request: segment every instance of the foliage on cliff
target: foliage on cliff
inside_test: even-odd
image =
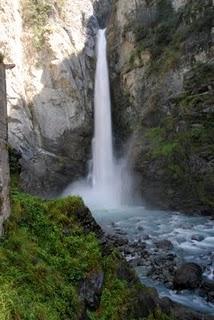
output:
[[[65,0],[59,0],[55,2],[51,0],[46,1],[42,0],[22,0],[22,12],[23,24],[26,29],[31,29],[33,36],[32,41],[34,46],[37,50],[41,50],[45,43],[45,34],[50,32],[48,25],[48,21],[49,17],[53,16],[56,12],[60,13],[62,9]]]
[[[190,72],[186,74],[184,81],[184,91],[170,102],[171,106],[169,115],[162,118],[158,126],[145,129],[145,138],[149,144],[144,156],[147,160],[155,163],[159,163],[157,171],[162,170],[164,173],[164,183],[169,187],[176,190],[177,195],[182,193],[185,200],[185,193],[188,193],[189,203],[183,203],[187,210],[195,206],[203,212],[212,212],[214,205],[212,194],[214,177],[214,171],[212,163],[214,149],[213,148],[214,142],[213,115],[212,111],[213,105],[213,76],[214,68],[213,64],[200,63],[193,68]],[[175,197],[175,193],[171,192],[171,202]]]
[[[181,7],[178,11],[174,10],[171,0],[157,0],[153,10],[148,5],[148,11],[151,11],[151,16],[147,24],[144,23],[139,11],[138,15],[130,25],[130,29],[134,29],[137,47],[131,58],[130,62],[133,63],[136,55],[140,57],[141,53],[147,50],[151,53],[150,67],[149,71],[153,73],[165,73],[170,70],[173,70],[179,66],[182,57],[189,58],[189,52],[199,53],[203,49],[208,50],[212,44],[212,38],[211,34],[213,17],[212,12],[212,0],[207,0],[205,1],[201,0],[196,2],[191,0],[186,5]]]

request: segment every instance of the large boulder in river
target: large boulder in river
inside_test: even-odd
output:
[[[199,287],[200,287],[202,280],[202,268],[198,265],[194,263],[185,263],[179,268],[177,270],[174,277],[173,284],[174,288],[178,290],[187,289],[195,289]]]

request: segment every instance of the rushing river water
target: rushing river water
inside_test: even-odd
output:
[[[194,262],[202,266],[204,270],[204,276],[214,281],[214,220],[210,220],[209,218],[196,215],[186,215],[181,213],[161,211],[153,210],[155,211],[148,210],[142,207],[128,207],[115,210],[106,210],[92,209],[93,214],[98,223],[102,226],[104,230],[110,233],[118,232],[132,242],[143,238],[149,251],[155,253],[156,249],[155,242],[159,240],[166,239],[170,240],[173,245],[172,253],[174,252],[181,261],[190,262]],[[143,283],[149,286],[156,287],[161,297],[166,296],[172,299],[196,310],[206,313],[214,314],[214,304],[209,303],[202,297],[189,291],[183,291],[178,294],[174,291],[167,288],[160,282],[154,280],[147,276],[147,270],[144,266],[135,268]],[[192,240],[195,234],[204,239],[200,241]]]

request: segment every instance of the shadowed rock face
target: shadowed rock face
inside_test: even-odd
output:
[[[212,195],[214,176],[213,158],[212,154],[213,136],[212,122],[213,114],[213,94],[214,90],[212,74],[214,70],[213,60],[212,23],[212,1],[173,1],[169,0],[155,1],[114,0],[112,6],[112,13],[108,30],[110,72],[112,87],[112,93],[114,128],[119,144],[130,141],[129,159],[132,166],[140,179],[138,187],[144,199],[148,204],[166,209],[171,209],[191,211],[197,210],[204,213],[213,213],[213,204]]]
[[[94,3],[94,8],[95,14],[99,24],[99,26],[101,29],[106,27],[108,24],[110,17],[111,10],[112,0],[95,0]]]
[[[194,263],[187,263],[183,265],[176,271],[176,273],[174,279],[174,288],[179,290],[186,289],[194,289],[200,287],[202,280],[202,268],[198,265]]]
[[[8,149],[7,136],[8,138],[7,129],[7,113],[6,92],[5,65],[0,62],[0,236],[2,233],[2,227],[4,220],[8,217],[10,213],[9,194],[9,174],[8,153]]]
[[[95,272],[87,277],[83,283],[80,289],[80,294],[81,298],[85,301],[85,303],[89,309],[94,310],[98,309],[99,305],[100,305],[100,301],[104,279],[104,273],[102,272]]]

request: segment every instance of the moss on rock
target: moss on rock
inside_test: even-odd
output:
[[[184,75],[184,91],[175,98],[168,102],[169,106],[169,111],[167,116],[162,116],[159,125],[155,127],[143,128],[141,135],[145,138],[146,147],[143,148],[140,166],[148,169],[148,162],[151,167],[149,171],[144,173],[150,181],[155,181],[158,185],[159,191],[166,203],[173,208],[179,209],[180,206],[187,210],[195,210],[199,209],[201,212],[212,213],[214,205],[212,194],[214,177],[213,158],[214,133],[213,122],[213,89],[214,87],[212,75],[214,71],[212,63],[200,63],[195,66],[188,72]],[[166,190],[170,191],[167,194]],[[151,170],[150,176],[148,176]]]

